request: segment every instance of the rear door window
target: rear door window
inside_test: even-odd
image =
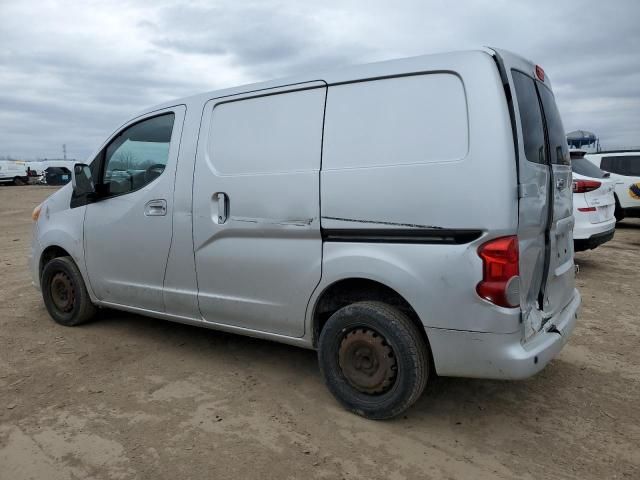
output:
[[[570,165],[570,160],[568,146],[564,129],[560,115],[552,92],[547,87],[540,83],[539,91],[544,111],[547,126],[550,151],[550,159],[552,164],[565,165]]]
[[[609,175],[607,173],[597,167],[592,163],[588,160],[584,158],[577,158],[571,160],[572,171],[578,174],[593,178],[605,178]]]
[[[640,176],[640,156],[610,156],[608,157],[603,157],[601,163],[601,168],[609,172],[621,175],[630,176]]]
[[[542,114],[536,91],[534,80],[526,75],[516,70],[512,70],[513,83],[515,87],[526,158],[532,162],[545,164],[545,144]]]

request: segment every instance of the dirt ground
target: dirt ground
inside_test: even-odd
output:
[[[343,411],[322,384],[314,352],[283,345],[112,311],[103,311],[97,321],[75,329],[58,326],[48,317],[39,294],[31,287],[25,259],[29,248],[32,208],[54,190],[48,187],[0,187],[0,480],[100,478],[113,479],[252,479],[343,478],[347,479],[486,478],[519,479],[564,478],[577,479],[640,478],[640,220],[623,221],[613,241],[593,251],[577,254],[583,308],[575,333],[561,354],[541,373],[527,381],[509,382],[438,378],[431,382],[421,400],[402,418],[383,422],[368,421]]]

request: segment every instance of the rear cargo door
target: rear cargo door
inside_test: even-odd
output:
[[[509,83],[506,94],[513,96],[511,104],[518,155],[518,197],[519,207],[518,232],[520,256],[520,301],[525,337],[531,336],[542,328],[546,320],[566,305],[572,297],[574,280],[572,231],[573,225],[572,205],[571,172],[568,150],[561,121],[550,89],[535,78],[536,66],[517,56],[502,51],[496,56],[504,81]]]
[[[548,230],[547,241],[549,250],[548,255],[548,265],[546,278],[543,284],[540,298],[543,303],[543,317],[547,318],[554,315],[563,309],[571,300],[575,285],[575,276],[573,256],[573,228],[574,224],[572,198],[572,174],[568,149],[565,133],[559,112],[551,88],[539,81],[535,81],[541,103],[545,121],[547,137],[547,150],[551,168],[552,216]]]
[[[513,87],[516,98],[515,107],[520,131],[518,144],[519,150],[518,175],[519,217],[518,232],[520,255],[520,300],[526,337],[541,329],[543,317],[539,305],[539,299],[544,283],[547,267],[547,225],[550,219],[551,200],[549,190],[551,182],[551,169],[548,162],[542,109],[538,98],[534,80],[521,72],[512,69],[511,74]]]

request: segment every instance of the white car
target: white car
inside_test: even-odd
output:
[[[612,239],[614,235],[616,219],[614,215],[616,202],[614,195],[614,189],[615,183],[609,179],[609,173],[603,171],[584,158],[585,151],[571,151],[573,198],[573,210],[575,221],[573,234],[575,251],[580,251],[592,249]]]
[[[615,215],[618,222],[626,217],[640,217],[640,150],[619,151],[607,151],[590,154],[584,156],[596,166],[605,171],[611,174],[610,178],[615,184],[616,211]]]

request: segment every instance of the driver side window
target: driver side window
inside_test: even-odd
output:
[[[144,120],[125,129],[107,145],[105,153],[104,172],[102,181],[107,195],[119,195],[140,189],[154,180],[164,172],[168,159],[170,142],[175,116],[172,112]]]

